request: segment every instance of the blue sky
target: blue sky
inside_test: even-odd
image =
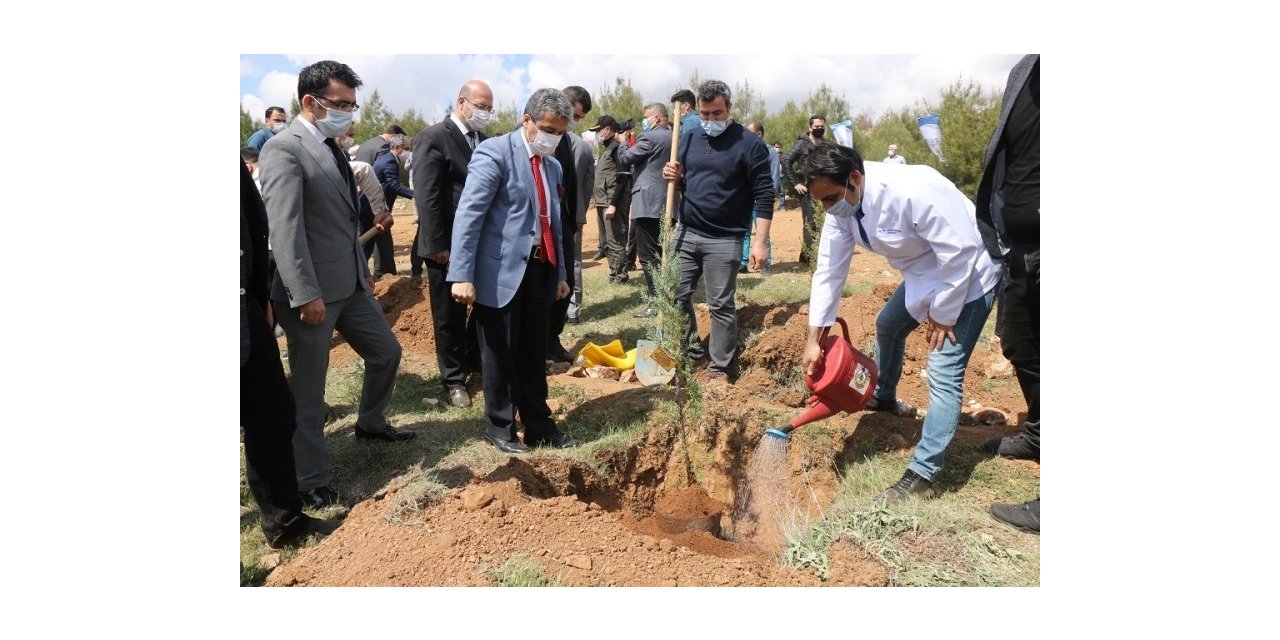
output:
[[[940,90],[958,79],[974,79],[989,89],[1000,89],[1019,54],[873,55],[833,54],[768,54],[730,55],[548,54],[310,55],[241,55],[240,60],[240,102],[257,119],[269,105],[287,106],[296,89],[296,73],[302,66],[327,57],[349,63],[366,83],[358,95],[361,100],[376,88],[387,106],[398,113],[410,108],[418,109],[431,122],[438,121],[465,80],[478,76],[493,87],[497,104],[521,106],[535,88],[580,85],[595,93],[622,73],[647,101],[666,101],[675,87],[684,86],[695,68],[702,78],[719,78],[732,86],[746,80],[765,100],[770,111],[790,100],[801,101],[824,81],[849,101],[855,113],[867,110],[875,114],[911,104],[921,99],[937,100]]]

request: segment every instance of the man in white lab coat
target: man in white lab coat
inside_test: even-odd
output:
[[[896,400],[896,386],[900,378],[907,336],[923,323],[930,346],[927,368],[930,400],[919,444],[902,478],[883,493],[888,502],[932,495],[932,481],[942,466],[945,450],[954,435],[961,407],[965,368],[993,304],[1002,272],[986,251],[976,225],[974,205],[949,180],[927,165],[893,165],[864,161],[854,149],[822,142],[799,154],[794,169],[814,199],[823,203],[826,213],[811,291],[809,335],[801,363],[807,373],[813,373],[821,356],[819,341],[823,328],[833,324],[855,246],[884,256],[905,279],[878,314],[876,326],[878,382],[869,408],[905,415],[915,411]]]

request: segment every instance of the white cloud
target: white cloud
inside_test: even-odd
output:
[[[239,60],[240,62],[240,76],[255,76],[262,72],[260,70],[251,60],[242,55]]]

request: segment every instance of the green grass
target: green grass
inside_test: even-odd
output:
[[[494,586],[505,587],[543,587],[560,586],[558,580],[551,579],[539,565],[523,555],[518,554],[508,559],[501,567],[481,569]]]
[[[832,505],[817,520],[811,520],[787,534],[788,545],[781,560],[789,566],[813,570],[823,580],[830,569],[828,555],[831,544],[842,538],[858,545],[889,569],[892,584],[919,586],[1035,586],[1039,584],[1039,538],[1016,531],[991,519],[985,510],[993,502],[1018,503],[1038,496],[1040,479],[1020,465],[986,455],[960,443],[952,443],[943,471],[933,480],[939,496],[925,501],[917,499],[887,507],[878,500],[880,493],[898,479],[910,458],[910,452],[865,455],[842,469],[843,477]]]

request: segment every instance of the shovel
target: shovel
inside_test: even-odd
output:
[[[657,342],[649,340],[637,340],[635,369],[638,381],[647,386],[669,384],[675,374],[676,359]],[[675,196],[675,182],[667,183],[666,207],[660,225],[668,225],[668,216],[672,215]],[[671,163],[677,161],[680,130],[680,119],[672,120],[672,138],[670,158]],[[663,319],[660,312],[658,316],[658,338],[662,339]],[[662,264],[666,264],[668,243],[663,243],[662,252]],[[672,113],[679,113],[679,103],[672,103]]]

